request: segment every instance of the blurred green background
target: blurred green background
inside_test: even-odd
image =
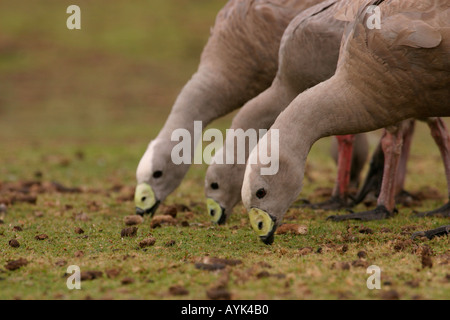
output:
[[[66,29],[67,8],[73,1],[7,1],[0,2],[0,99],[1,135],[9,139],[23,138],[42,134],[46,137],[73,138],[104,136],[120,138],[142,134],[139,138],[149,138],[165,118],[178,91],[196,69],[201,51],[207,39],[216,14],[226,1],[215,0],[190,0],[112,1],[76,1],[81,8],[82,30],[70,30]],[[128,127],[136,127],[142,130],[133,130]]]
[[[33,170],[45,169],[46,161],[40,161],[49,154],[60,156],[68,155],[81,150],[109,167],[108,173],[116,174],[115,166],[129,169],[120,178],[132,183],[135,168],[148,143],[160,130],[180,89],[196,70],[202,49],[206,43],[217,13],[227,1],[221,0],[192,0],[82,1],[75,2],[81,9],[81,30],[68,30],[66,26],[67,15],[66,10],[74,1],[8,1],[0,1],[0,131],[1,147],[0,158],[4,180],[32,177]],[[61,179],[72,184],[83,182],[94,183],[98,181],[76,181],[82,179],[74,167],[61,172],[52,167],[46,178]],[[101,176],[101,168],[97,168],[95,176]],[[229,119],[222,122],[223,129],[229,123]],[[108,155],[116,161],[107,162]]]

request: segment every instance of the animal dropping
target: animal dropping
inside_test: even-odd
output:
[[[153,238],[148,238],[143,240],[139,243],[139,247],[142,248],[144,248],[152,246],[156,243],[156,239],[152,237]]]
[[[122,238],[127,237],[135,237],[137,234],[138,228],[134,227],[129,227],[131,228],[126,228],[121,231],[121,236]]]
[[[139,225],[143,223],[144,222],[144,218],[142,216],[138,215],[133,215],[129,216],[126,216],[124,219],[124,221],[125,225],[130,226]]]
[[[283,224],[277,229],[276,234],[281,235],[286,234],[305,235],[308,233],[308,228],[305,226],[294,224]]]

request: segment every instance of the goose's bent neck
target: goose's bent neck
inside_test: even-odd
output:
[[[233,110],[239,106],[237,102],[229,96],[229,82],[221,75],[205,68],[201,68],[184,87],[177,98],[170,114],[163,128],[159,134],[157,139],[170,140],[173,131],[177,129],[187,129],[192,135],[194,128],[194,121],[201,121],[204,128],[215,119]]]
[[[279,117],[270,130],[279,129],[280,172],[285,168],[283,175],[290,176],[295,176],[302,180],[306,163],[307,156],[313,144],[320,138],[335,135],[354,134],[374,130],[384,126],[387,119],[379,105],[371,97],[372,95],[363,93],[354,87],[349,85],[340,77],[335,75],[328,80],[300,94]]]
[[[272,128],[280,129],[280,138],[283,140],[288,140],[292,143],[301,145],[306,143],[310,146],[320,138],[329,136],[359,133],[374,130],[384,126],[384,121],[389,121],[383,113],[383,109],[372,99],[370,94],[364,94],[356,88],[343,81],[343,78],[335,75],[328,80],[300,94],[282,114]]]

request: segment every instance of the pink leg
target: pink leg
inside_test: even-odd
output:
[[[337,179],[333,193],[334,197],[346,198],[348,195],[351,173],[351,169],[353,150],[353,144],[355,139],[355,135],[345,135],[343,136],[337,136],[338,144],[338,168]]]
[[[411,145],[415,127],[415,122],[411,120],[411,125],[405,129],[403,136],[403,147],[401,152],[401,156],[397,175],[397,179],[396,196],[404,191],[404,186],[406,177],[407,169],[407,164],[410,154]]]
[[[397,175],[403,143],[403,123],[398,126],[387,128],[382,139],[382,146],[385,157],[383,180],[380,194],[378,200],[378,206],[384,206],[391,213],[395,208],[395,196],[397,183],[396,181]]]
[[[410,121],[404,121],[398,125],[390,127],[386,129],[381,143],[385,158],[384,165],[383,179],[380,194],[378,198],[378,206],[375,210],[347,215],[335,216],[331,216],[327,219],[334,221],[359,220],[365,221],[385,219],[393,215],[395,208],[395,193],[397,184],[396,181],[398,168],[403,145],[403,137],[405,132],[410,129],[412,122]]]
[[[337,136],[338,146],[338,156],[337,163],[338,169],[337,178],[331,199],[322,203],[314,204],[309,207],[314,209],[331,210],[338,210],[348,208],[350,205],[348,196],[351,177],[351,173],[353,157],[353,151],[355,136],[353,135],[345,135],[343,136]]]

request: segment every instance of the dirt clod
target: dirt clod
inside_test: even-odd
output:
[[[152,237],[150,238],[148,238],[143,240],[139,243],[139,247],[142,248],[144,248],[152,246],[156,243],[156,239]]]
[[[169,215],[162,215],[160,216],[155,216],[152,220],[150,226],[150,227],[154,229],[155,228],[160,227],[163,225],[169,225],[173,226],[177,224],[177,220],[171,216]]]
[[[352,262],[352,266],[354,267],[367,268],[369,267],[369,263],[367,261],[361,260],[356,260]]]
[[[124,285],[129,285],[134,283],[135,281],[134,279],[130,277],[125,277],[127,278],[122,279],[121,284]]]
[[[422,256],[421,261],[422,265],[422,269],[429,268],[431,269],[433,266],[433,261],[431,257],[431,256],[426,253],[423,253]]]
[[[74,231],[75,231],[76,234],[84,234],[84,230],[79,227],[76,227]]]
[[[112,279],[117,278],[121,271],[120,269],[109,269],[105,271],[106,274],[108,278]]]
[[[178,285],[174,285],[176,286],[171,286],[169,289],[169,294],[175,296],[184,296],[189,294],[189,292],[185,287]]]
[[[178,211],[176,206],[164,206],[160,208],[161,215],[166,216],[164,215],[168,215],[174,218],[176,218]]]
[[[231,293],[226,288],[222,287],[213,287],[215,288],[211,288],[208,290],[206,292],[207,297],[212,300],[230,300],[231,298]]]
[[[144,222],[144,218],[141,216],[137,215],[134,215],[130,216],[126,216],[124,219],[124,221],[125,225],[129,226],[133,226],[142,224]]]
[[[35,236],[35,239],[40,241],[45,240],[49,238],[48,235],[44,234],[39,235]]]
[[[20,243],[15,239],[11,239],[9,242],[9,246],[13,247],[14,248],[18,248],[20,247]]]
[[[361,259],[366,259],[367,257],[367,253],[364,251],[359,251],[357,254],[358,258]]]
[[[80,276],[81,281],[88,281],[97,279],[102,277],[103,275],[104,274],[100,271],[84,271],[83,273],[82,271]]]
[[[276,234],[281,235],[286,234],[305,235],[308,233],[308,228],[305,226],[294,224],[283,224],[277,229]]]
[[[14,232],[22,232],[23,230],[24,229],[20,226],[14,226],[12,230]]]
[[[360,227],[359,232],[359,233],[364,234],[373,234],[374,232],[373,230],[367,227],[364,226]]]
[[[407,248],[408,248],[414,243],[410,240],[405,240],[407,241],[397,241],[394,245],[394,250],[398,252],[403,251]]]
[[[17,260],[10,261],[5,265],[5,269],[9,270],[10,271],[14,271],[21,268],[21,267],[26,266],[29,262],[25,259],[21,258]]]
[[[262,271],[257,274],[256,275],[257,278],[260,279],[266,278],[270,277],[270,273],[267,271]]]
[[[343,244],[345,245],[341,245],[336,248],[336,250],[337,252],[342,254],[347,252],[349,248],[347,244]]]
[[[181,226],[184,227],[189,227],[190,225],[188,221],[182,221]]]
[[[121,231],[121,236],[122,238],[127,237],[135,237],[137,234],[138,228],[134,227],[129,227],[131,228],[126,228]]]
[[[65,260],[57,260],[59,261],[55,262],[55,266],[60,267],[66,266],[67,265],[67,261]]]
[[[388,291],[382,292],[380,296],[382,300],[399,300],[400,298],[400,297],[399,293],[395,290],[392,290]]]

